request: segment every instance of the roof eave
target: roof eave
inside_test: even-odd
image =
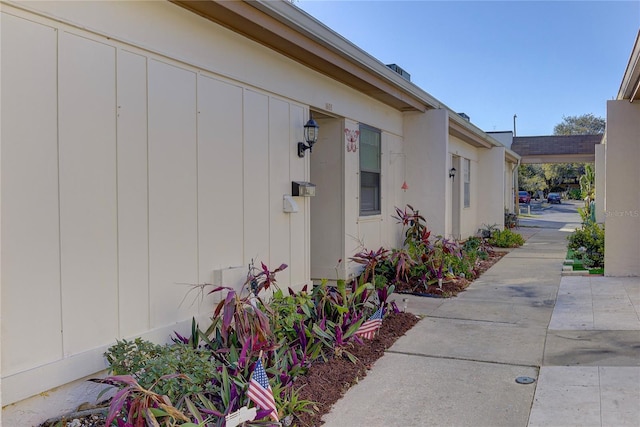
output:
[[[170,0],[170,1],[270,48],[304,65],[351,87],[400,111],[418,111],[423,112],[429,109],[444,108],[451,112],[450,131],[463,140],[477,147],[489,148],[503,145],[471,123],[460,117],[447,106],[414,84],[405,79],[378,60],[288,1],[260,0],[240,0],[226,1],[204,0]]]
[[[505,147],[506,148],[505,153],[505,159],[510,162],[513,163],[517,163],[521,160],[521,156],[516,153],[513,151]]]
[[[632,102],[640,100],[640,31],[639,31],[626,68],[621,84],[617,97],[618,100],[628,100]]]
[[[420,91],[415,91],[417,87],[404,79],[375,59],[344,39],[298,8],[284,1],[258,1],[170,0],[174,3],[280,53],[312,69],[330,77],[401,111],[425,111],[430,108],[434,108],[437,100]]]

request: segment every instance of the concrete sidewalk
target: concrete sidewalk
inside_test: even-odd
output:
[[[379,359],[365,379],[350,389],[325,417],[326,426],[523,426],[640,426],[640,282],[638,278],[623,279],[579,277],[561,277],[561,267],[566,251],[566,231],[541,229],[527,231],[530,237],[524,246],[509,253],[455,299],[435,299],[401,295],[398,299],[408,297],[408,311],[426,316]],[[518,384],[515,380],[523,375],[538,380],[532,384]]]

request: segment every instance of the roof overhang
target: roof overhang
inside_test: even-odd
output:
[[[619,100],[628,100],[631,102],[640,101],[640,31],[639,31],[626,69],[622,81],[617,98]]]
[[[437,105],[437,101],[400,76],[396,73],[298,8],[284,1],[250,1],[238,0],[224,1],[202,0],[171,0],[172,2],[284,55],[312,69],[330,77],[401,111],[424,111]]]
[[[512,163],[518,163],[521,159],[521,157],[516,153],[509,149],[506,149],[505,156],[505,160]]]
[[[591,163],[595,162],[595,154],[579,154],[565,155],[558,154],[554,155],[542,155],[522,156],[521,164],[534,164],[557,163]]]
[[[435,98],[387,67],[381,62],[347,40],[299,8],[285,0],[169,0],[176,4],[286,56],[312,69],[361,92],[400,111],[416,111],[423,112],[430,109],[444,108],[450,111],[449,129],[451,134],[476,147],[490,148],[503,145],[474,125],[461,117]],[[519,155],[507,149],[517,161]]]
[[[602,142],[603,135],[599,134],[591,134],[589,135],[558,135],[536,136],[514,137],[511,149],[521,157],[521,163],[526,164],[555,163],[587,163],[595,161],[595,146]]]
[[[489,149],[496,147],[501,147],[505,148],[505,160],[509,162],[516,163],[521,159],[520,155],[508,148],[492,137],[469,123],[458,115],[454,113],[449,115],[449,133],[474,147]]]
[[[489,148],[502,145],[495,141],[490,141],[494,139],[488,136],[484,138],[479,134],[469,129],[469,127],[458,121],[455,114],[450,114],[449,125],[449,130],[450,134],[475,147],[485,148]]]

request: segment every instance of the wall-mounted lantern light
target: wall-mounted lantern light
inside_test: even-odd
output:
[[[316,185],[309,182],[299,181],[292,181],[292,196],[303,197],[311,197],[315,196],[315,191]]]
[[[449,178],[455,179],[456,172],[456,168],[454,167],[452,167],[449,171]]]
[[[317,142],[319,126],[311,116],[309,120],[304,126],[304,136],[306,143],[302,142],[298,142],[298,156],[303,158],[307,149],[311,152],[313,145]]]

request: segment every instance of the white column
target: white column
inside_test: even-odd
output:
[[[605,230],[605,275],[610,276],[640,276],[640,169],[638,165],[640,158],[640,103],[631,103],[625,100],[607,102],[607,126],[605,187],[606,201]]]
[[[495,147],[490,149],[480,149],[478,159],[478,174],[479,178],[477,199],[478,201],[478,223],[476,228],[480,228],[484,224],[491,225],[496,224],[501,227],[504,227],[505,187],[505,147]]]
[[[444,110],[430,110],[424,113],[406,113],[404,123],[404,138],[406,158],[406,175],[409,188],[406,193],[405,200],[422,214],[426,219],[428,228],[435,234],[445,234],[450,225],[450,214],[447,208],[447,201],[449,197],[448,180],[448,146],[449,142],[448,123],[448,112]]]

